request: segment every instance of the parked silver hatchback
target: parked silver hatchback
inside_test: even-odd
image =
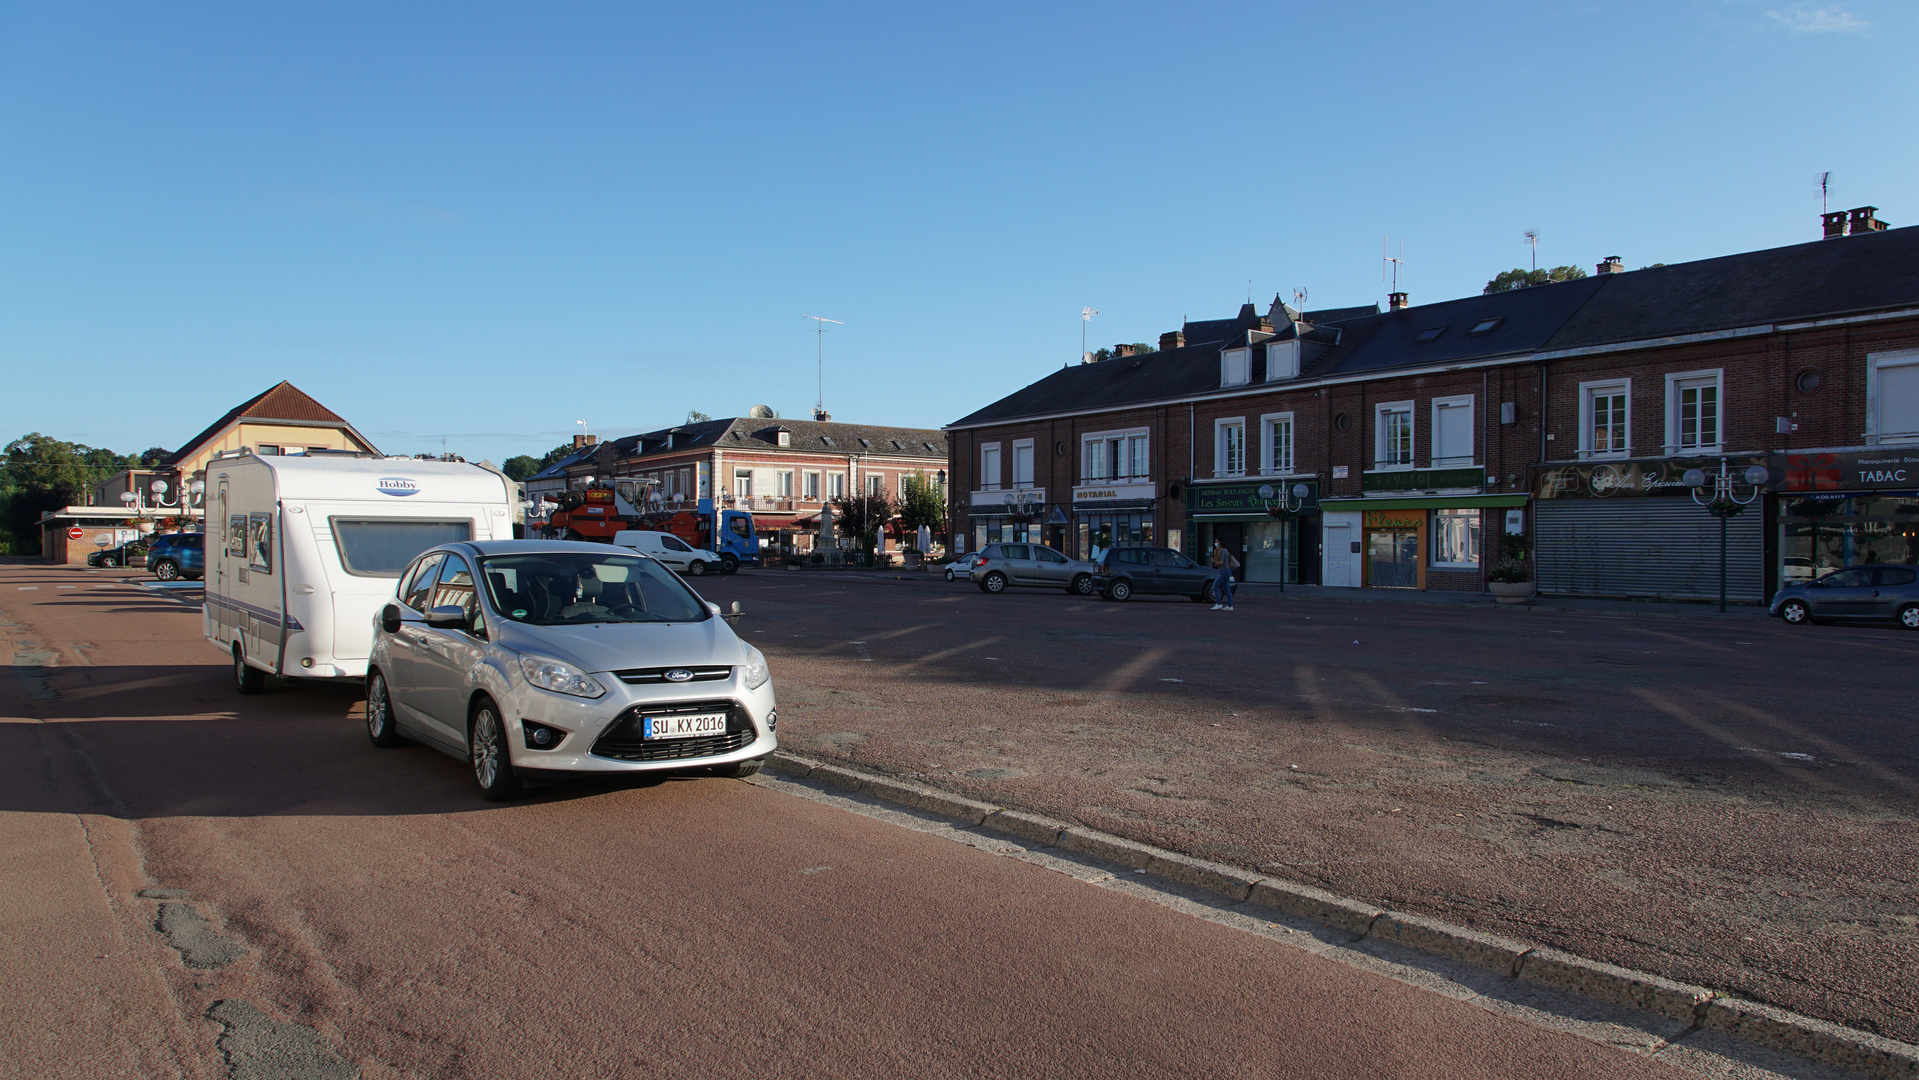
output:
[[[1092,595],[1094,577],[1098,571],[1097,565],[1089,561],[1073,559],[1047,546],[1028,543],[996,543],[982,547],[974,558],[968,576],[982,591],[992,594],[1000,593],[1010,586],[1034,586],[1060,588],[1075,595]]]
[[[416,740],[469,762],[483,799],[510,799],[528,776],[631,773],[698,768],[733,777],[752,775],[776,746],[776,702],[766,659],[672,571],[644,554],[600,544],[551,541],[499,541],[445,544],[419,555],[400,576],[395,599],[378,614],[367,678],[367,729],[375,746],[390,747]]]

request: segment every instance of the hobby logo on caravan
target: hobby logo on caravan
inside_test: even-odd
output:
[[[396,477],[379,478],[376,482],[376,489],[386,495],[398,497],[410,496],[419,493],[419,484],[411,479]]]

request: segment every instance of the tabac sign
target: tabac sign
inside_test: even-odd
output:
[[[1684,483],[1684,474],[1694,467],[1711,474],[1717,471],[1722,459],[1735,474],[1753,465],[1768,467],[1770,488],[1780,480],[1781,470],[1772,467],[1767,455],[1747,455],[1722,458],[1695,457],[1583,462],[1535,469],[1535,497],[1542,500],[1573,498],[1607,498],[1688,495],[1693,490]]]
[[[1805,454],[1780,454],[1770,456],[1769,462],[1783,490],[1797,492],[1896,490],[1919,490],[1919,446],[1911,449]]]

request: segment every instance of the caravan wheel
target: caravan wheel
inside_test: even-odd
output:
[[[265,673],[246,664],[241,645],[236,642],[232,648],[235,688],[240,695],[251,695],[259,693],[264,687]]]

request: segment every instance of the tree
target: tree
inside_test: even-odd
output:
[[[915,472],[904,477],[904,490],[898,509],[902,524],[915,531],[923,525],[937,533],[944,532],[947,516],[947,496],[943,486],[926,476],[924,472]]]
[[[689,410],[685,423],[689,424],[703,422],[708,422],[712,420],[711,416],[703,412],[696,410]]]
[[[1482,294],[1491,294],[1540,285],[1580,279],[1587,276],[1586,271],[1576,266],[1567,265],[1549,269],[1538,269],[1530,270],[1519,268],[1500,273],[1485,286]]]
[[[841,536],[857,540],[859,549],[870,557],[876,547],[879,532],[894,515],[895,508],[891,499],[883,493],[854,493],[830,499],[836,530]]]
[[[0,498],[5,500],[4,518],[0,518],[0,528],[5,528],[13,551],[24,553],[27,548],[38,549],[38,521],[43,512],[85,503],[92,488],[116,472],[137,465],[140,459],[124,457],[110,450],[61,441],[35,432],[8,443],[3,466],[4,482],[0,484]]]
[[[1102,362],[1112,359],[1116,355],[1115,350],[1102,347],[1092,353],[1093,361]],[[1157,347],[1147,343],[1134,343],[1130,346],[1136,354],[1145,354],[1157,352]]]
[[[130,467],[151,468],[159,466],[163,461],[171,455],[171,451],[158,447],[150,447],[137,456],[138,465]]]
[[[523,483],[533,475],[538,472],[541,466],[539,460],[529,455],[518,455],[505,459],[500,470],[517,483]]]

